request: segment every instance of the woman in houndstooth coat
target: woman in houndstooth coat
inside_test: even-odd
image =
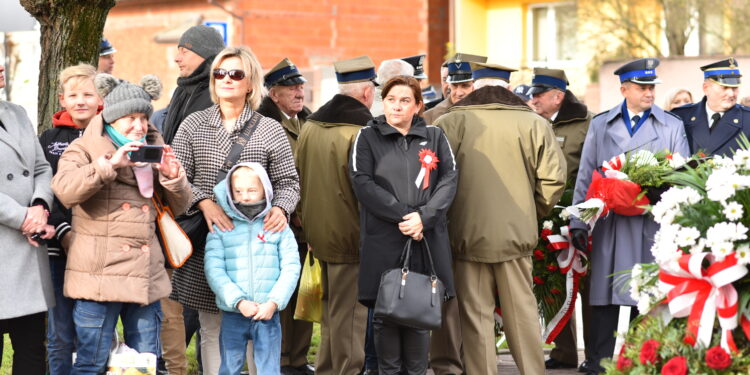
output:
[[[230,231],[233,223],[216,203],[212,190],[217,183],[217,175],[226,159],[232,144],[236,142],[246,121],[250,119],[262,99],[263,83],[261,67],[253,53],[245,47],[224,49],[216,58],[211,66],[210,93],[215,105],[190,115],[182,122],[172,144],[178,159],[184,167],[192,187],[193,196],[188,213],[200,212],[204,215],[210,230]],[[265,219],[264,231],[277,232],[283,230],[299,199],[299,179],[295,167],[291,149],[283,129],[277,121],[263,116],[236,163],[259,162],[268,172],[275,193],[272,203],[272,209]],[[201,325],[201,351],[204,373],[217,374],[220,360],[218,339],[221,318],[212,292],[207,283],[204,272],[204,248],[195,248],[192,256],[183,267],[175,270],[173,276],[173,292],[170,298],[198,311]]]

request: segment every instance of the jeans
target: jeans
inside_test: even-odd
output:
[[[122,318],[125,344],[141,353],[152,353],[160,357],[160,341],[161,311],[159,301],[145,306],[131,303],[111,302],[100,302],[85,300],[76,300],[73,315],[78,340],[77,347],[77,357],[70,375],[87,374],[99,374],[105,371],[113,340],[118,317]]]
[[[252,340],[254,349],[253,353],[258,374],[280,374],[281,342],[281,329],[279,313],[275,312],[271,319],[266,321],[255,321],[240,314],[229,312],[223,312],[221,323],[220,342],[221,363],[218,375],[239,375],[245,362],[247,342]]]
[[[72,355],[75,350],[75,340],[76,334],[73,319],[73,312],[75,300],[65,297],[63,293],[63,289],[65,268],[67,258],[63,256],[50,256],[49,261],[52,281],[55,298],[56,306],[48,310],[48,316],[47,347],[48,353],[49,371],[50,375],[69,375],[72,365]]]
[[[367,327],[365,341],[365,361],[364,370],[378,370],[378,359],[376,351],[374,339],[373,324],[372,322],[374,313],[374,308],[368,308]]]

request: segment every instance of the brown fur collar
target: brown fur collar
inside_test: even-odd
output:
[[[579,101],[571,91],[566,90],[558,115],[553,123],[556,124],[566,122],[573,120],[581,120],[587,118],[588,114],[587,106]]]
[[[475,90],[454,105],[454,107],[458,107],[491,104],[499,104],[522,107],[526,109],[529,109],[525,102],[508,89],[500,86],[485,86],[485,87]]]
[[[315,112],[308,117],[307,119],[325,123],[351,124],[365,126],[373,118],[368,108],[358,100],[346,95],[336,94],[335,96]]]
[[[272,118],[273,119],[280,123],[282,122],[282,116],[281,111],[278,107],[272,100],[269,96],[265,96],[257,110],[257,112],[266,117]],[[300,120],[304,122],[311,113],[310,109],[306,107],[303,107],[302,111],[297,114],[297,116]]]

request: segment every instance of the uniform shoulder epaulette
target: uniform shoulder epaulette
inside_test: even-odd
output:
[[[609,112],[610,111],[604,111],[602,112],[601,112],[593,116],[592,119],[593,119],[600,116],[605,114]]]
[[[738,105],[742,110],[750,112],[750,108],[749,106],[739,105]]]

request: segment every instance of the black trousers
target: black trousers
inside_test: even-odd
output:
[[[44,375],[46,372],[46,349],[45,345],[46,327],[46,312],[39,313],[8,319],[4,319],[0,320],[0,363],[2,360],[2,333],[8,333],[10,337],[11,342],[14,352],[13,359],[12,374],[17,375]]]
[[[415,375],[422,375],[426,373],[428,362],[430,335],[429,330],[410,328],[383,321],[377,318],[373,318],[372,325],[374,336],[375,348],[377,353],[378,371],[380,375],[398,375],[402,374]]]
[[[593,368],[597,369],[597,373],[605,373],[600,364],[601,359],[612,358],[614,354],[614,350],[616,342],[616,334],[619,316],[620,305],[605,305],[603,306],[592,306],[591,327],[589,330],[589,337],[587,342],[591,344],[591,356],[590,360]],[[638,309],[634,306],[631,308],[630,321],[636,318],[638,314]]]

